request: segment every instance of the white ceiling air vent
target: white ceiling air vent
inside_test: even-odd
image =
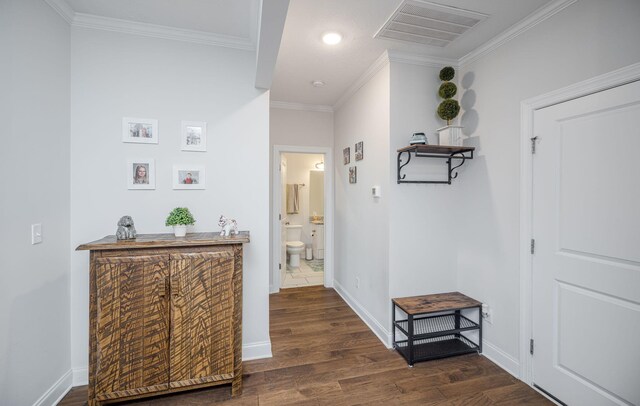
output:
[[[405,0],[400,5],[374,36],[376,38],[391,39],[440,47],[444,47],[489,16],[485,14],[423,1],[415,0]]]

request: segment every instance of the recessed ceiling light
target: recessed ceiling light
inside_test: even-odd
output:
[[[322,37],[323,42],[328,45],[335,45],[341,42],[342,39],[342,35],[336,32],[326,32]]]
[[[312,84],[314,87],[321,87],[325,86],[325,82],[318,80],[315,81],[313,81]]]

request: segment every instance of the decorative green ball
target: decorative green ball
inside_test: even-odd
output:
[[[440,80],[445,81],[449,81],[453,79],[455,74],[455,70],[452,66],[443,67],[439,74],[439,76]]]
[[[460,106],[457,100],[451,99],[444,100],[438,107],[437,113],[440,118],[448,122],[453,119],[457,116],[460,110]]]
[[[454,83],[450,82],[444,82],[440,87],[438,93],[441,98],[445,99],[449,99],[456,95],[457,91],[457,87]]]

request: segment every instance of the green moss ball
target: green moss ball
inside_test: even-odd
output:
[[[455,70],[452,66],[443,67],[439,74],[439,76],[440,80],[445,81],[449,81],[453,79],[455,74]]]
[[[457,100],[451,99],[444,100],[438,107],[437,113],[440,118],[448,121],[454,119],[458,114],[460,110],[460,106]]]
[[[450,82],[444,82],[440,87],[438,91],[439,96],[444,99],[449,99],[456,95],[457,91],[457,87],[454,83]]]

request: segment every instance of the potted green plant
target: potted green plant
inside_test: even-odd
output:
[[[177,237],[184,237],[186,234],[187,226],[195,224],[195,220],[188,208],[176,207],[169,214],[164,225],[169,226],[173,226],[174,234]]]
[[[459,126],[451,125],[451,120],[455,119],[459,113],[460,107],[458,101],[452,98],[457,94],[457,87],[455,83],[451,82],[455,75],[455,68],[448,66],[440,70],[439,77],[443,82],[439,88],[438,93],[443,100],[439,105],[437,109],[437,113],[439,117],[447,122],[446,126],[437,130],[439,134],[439,145],[462,146],[462,141],[464,137],[461,131],[463,127]]]

